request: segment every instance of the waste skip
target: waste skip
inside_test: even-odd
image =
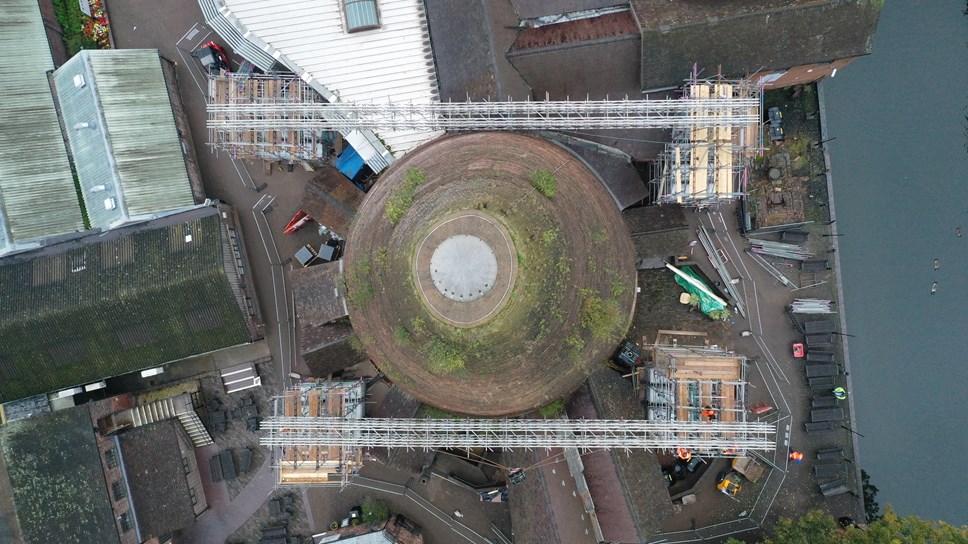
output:
[[[838,406],[838,401],[836,397],[832,396],[825,396],[821,397],[816,397],[812,399],[811,404],[811,408],[830,408]]]
[[[843,408],[822,408],[820,409],[815,409],[811,410],[811,422],[839,421],[844,419]]]
[[[821,449],[816,451],[817,460],[837,460],[842,459],[844,453],[842,448],[827,448]]]
[[[819,333],[815,334],[806,334],[806,342],[809,348],[814,345],[827,344],[832,344],[833,340],[833,335],[829,333]]]
[[[809,362],[833,362],[833,353],[819,352],[812,349],[807,352],[806,361]]]
[[[833,423],[829,421],[822,422],[804,422],[804,431],[809,435],[822,434],[834,431]]]
[[[839,479],[823,484],[819,485],[819,489],[825,498],[846,493],[849,491],[847,487],[845,479]]]
[[[831,320],[820,320],[816,321],[809,321],[805,323],[805,328],[807,335],[826,333],[833,333],[835,330],[835,322]]]
[[[817,478],[821,480],[837,478],[843,478],[846,470],[846,463],[840,462],[841,463],[820,464],[814,465],[814,473]]]
[[[837,364],[827,363],[818,363],[814,364],[806,364],[805,369],[807,378],[822,377],[835,376],[839,374],[839,368]]]

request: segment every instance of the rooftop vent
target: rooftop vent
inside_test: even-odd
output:
[[[104,200],[104,208],[107,210],[112,210],[116,208],[117,206],[117,202],[115,197],[109,197]]]
[[[83,88],[86,84],[85,78],[82,74],[78,74],[73,76],[73,83],[76,88]]]

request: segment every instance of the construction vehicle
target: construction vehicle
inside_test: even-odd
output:
[[[721,472],[717,478],[717,488],[723,493],[729,496],[736,496],[742,488],[742,476],[736,471],[731,470]]]
[[[747,480],[753,483],[757,483],[765,472],[765,467],[751,458],[747,457],[739,457],[732,460],[732,470],[741,475]]]

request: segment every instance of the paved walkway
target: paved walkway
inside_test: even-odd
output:
[[[211,507],[198,518],[195,524],[181,531],[175,540],[180,543],[214,544],[223,542],[257,512],[274,489],[275,476],[268,457],[245,488],[234,500],[228,501],[223,499],[211,502]],[[207,461],[198,466],[207,465]]]

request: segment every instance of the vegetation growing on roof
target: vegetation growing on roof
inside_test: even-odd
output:
[[[99,456],[92,432],[92,423],[87,405],[15,421],[0,428],[0,442],[11,485],[19,522],[26,542],[51,542],[85,544],[92,542],[105,543],[118,543],[118,538]]]
[[[563,400],[559,399],[539,408],[538,412],[542,418],[551,419],[557,418],[565,413],[565,405]]]
[[[532,173],[530,179],[531,185],[539,192],[547,198],[553,198],[557,190],[557,184],[555,176],[548,170],[539,169]]]
[[[604,299],[597,296],[591,290],[585,289],[581,291],[583,297],[580,313],[581,325],[590,331],[594,338],[602,340],[608,339],[615,335],[621,320],[618,303],[614,300]]]
[[[425,180],[425,174],[416,168],[410,168],[406,172],[402,183],[390,194],[385,207],[385,212],[392,225],[397,225],[407,212],[413,203],[417,189]]]
[[[42,257],[20,260],[0,268],[0,358],[0,401],[7,401],[86,383],[160,365],[166,362],[250,341],[240,307],[225,276],[222,232],[217,213],[213,215],[170,227],[147,230]],[[190,226],[193,241],[186,245],[181,227]]]

